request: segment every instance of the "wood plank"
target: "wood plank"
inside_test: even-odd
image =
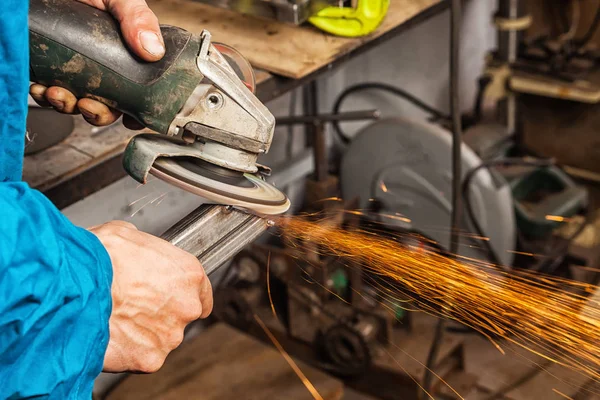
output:
[[[279,75],[299,79],[317,70],[366,43],[384,34],[442,0],[396,0],[392,1],[386,18],[377,31],[368,36],[360,38],[348,38],[336,37],[322,32],[311,26],[297,26],[255,17],[247,16],[231,11],[188,0],[148,0],[149,5],[157,15],[161,23],[179,26],[193,32],[198,33],[205,29],[210,31],[215,41],[226,43],[237,49],[255,66]]]
[[[72,134],[57,145],[35,154],[29,155],[24,158],[23,179],[33,187],[42,191],[46,190],[73,177],[89,168],[102,162],[122,152],[128,141],[137,132],[128,130],[119,122],[109,127],[101,128],[95,128],[85,122],[81,116],[75,116],[75,128]]]
[[[217,324],[182,346],[170,355],[162,369],[155,374],[130,376],[108,396],[106,400],[145,399],[189,399],[216,400],[231,399],[258,400],[269,399],[308,400],[312,397],[300,380],[278,351],[250,337],[223,324]],[[298,361],[299,367],[325,400],[340,400],[343,394],[343,386],[341,382],[317,370]]]

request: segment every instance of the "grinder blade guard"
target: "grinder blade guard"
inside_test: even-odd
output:
[[[267,215],[280,214],[288,210],[290,203],[285,194],[263,180],[269,170],[256,163],[259,155],[267,152],[271,144],[275,122],[274,117],[252,92],[255,88],[254,73],[249,63],[235,50],[228,46],[211,42],[210,34],[205,30],[201,35],[200,50],[197,61],[198,71],[204,77],[172,122],[166,135],[141,134],[131,140],[125,152],[124,167],[133,178],[142,183],[147,182],[147,175],[151,174],[180,188],[221,204],[231,205]]]

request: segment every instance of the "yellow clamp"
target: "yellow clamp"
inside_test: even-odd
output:
[[[356,8],[346,7],[326,7],[313,16],[309,18],[309,22],[318,28],[334,35],[346,37],[358,37],[367,35],[375,30],[381,23],[387,13],[390,4],[390,0],[358,0]]]

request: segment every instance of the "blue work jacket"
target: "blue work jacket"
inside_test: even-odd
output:
[[[26,125],[27,97],[29,79],[28,54],[28,0],[2,0],[0,7],[0,399],[90,399],[94,380],[101,370],[109,336],[108,323],[111,310],[110,288],[112,279],[112,268],[109,256],[97,237],[86,230],[75,226],[41,193],[32,189],[21,180]]]

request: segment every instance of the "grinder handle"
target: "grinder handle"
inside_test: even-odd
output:
[[[29,13],[30,51],[30,73],[32,81],[48,86],[59,86],[69,90],[79,98],[92,98],[131,116],[144,125],[158,132],[167,134],[171,122],[203,78],[195,62],[200,48],[200,38],[182,29],[169,26],[161,26],[166,49],[165,57],[157,62],[145,62],[132,53],[123,39],[118,22],[108,13],[73,0],[31,0]]]

